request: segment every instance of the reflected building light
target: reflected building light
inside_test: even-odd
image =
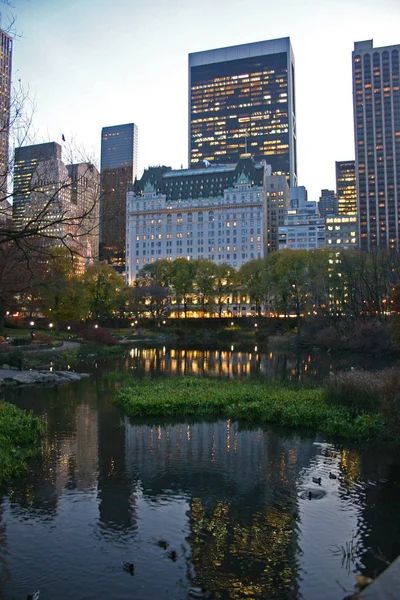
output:
[[[258,350],[257,344],[254,348],[254,351],[257,352]]]
[[[165,356],[166,352],[166,348],[167,347],[163,346],[162,351],[163,356]]]

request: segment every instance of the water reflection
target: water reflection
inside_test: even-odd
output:
[[[25,478],[10,485],[0,498],[0,597],[6,600],[25,596],[39,587],[44,598],[69,598],[73,584],[75,596],[83,600],[97,598],[107,590],[107,598],[150,600],[185,598],[190,585],[205,587],[223,599],[299,598],[335,600],[342,595],[336,580],[349,590],[354,586],[354,569],[373,574],[384,567],[374,555],[379,550],[391,561],[400,553],[398,504],[400,455],[389,445],[336,445],[275,428],[246,427],[233,421],[169,423],[128,422],[112,404],[111,393],[94,378],[58,388],[13,391],[13,401],[42,415],[48,426],[43,458]],[[332,547],[344,545],[352,538],[359,544],[350,563],[342,565],[341,558],[332,552]],[[178,559],[173,563],[158,542],[165,539],[177,551]],[[126,576],[121,567],[122,559],[135,562],[135,577]],[[309,501],[307,491],[316,488],[325,492],[320,499]],[[322,477],[321,487],[312,482],[312,477]],[[338,479],[329,479],[329,472],[336,474]]]
[[[349,355],[332,355],[326,352],[293,351],[278,349],[263,349],[259,346],[254,346],[251,351],[240,351],[231,346],[225,350],[217,349],[213,350],[195,349],[171,348],[165,346],[150,348],[136,347],[132,348],[126,353],[123,368],[132,371],[137,374],[155,375],[159,374],[174,375],[189,375],[215,377],[234,378],[238,379],[263,376],[272,379],[287,380],[306,383],[322,379],[328,376],[330,372],[353,368],[379,368],[379,362],[370,360],[369,357]]]

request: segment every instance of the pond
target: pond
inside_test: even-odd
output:
[[[105,369],[131,369],[133,377],[149,373],[156,375],[204,371],[213,376],[244,376],[255,357],[230,355],[226,362],[221,355],[198,356],[164,349],[129,349],[123,359],[91,361],[81,368],[93,372],[91,378],[56,388],[35,389],[23,388],[8,393],[10,400],[43,416],[47,426],[43,457],[25,477],[10,484],[0,495],[0,599],[20,599],[40,588],[40,600],[76,598],[80,600],[109,599],[163,600],[187,599],[190,588],[203,587],[216,598],[337,600],[354,588],[355,573],[376,574],[385,568],[383,558],[391,562],[400,552],[400,453],[392,444],[339,444],[323,438],[273,427],[267,428],[224,420],[213,422],[129,422],[112,404],[115,389],[104,384],[98,374]],[[292,365],[299,364],[317,371],[318,377],[333,367],[308,356],[287,357],[287,376],[307,377],[307,371]],[[270,370],[269,376],[284,376],[281,357],[277,374]],[[121,565],[125,561],[134,563],[133,575]],[[258,364],[271,365],[269,356],[262,355]],[[321,477],[321,486],[312,480]]]

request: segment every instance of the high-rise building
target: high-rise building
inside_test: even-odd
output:
[[[91,163],[85,163],[66,166],[62,160],[62,150],[60,145],[54,142],[15,148],[13,187],[13,224],[18,229],[28,228],[32,232],[36,232],[44,245],[68,244],[73,249],[82,268],[98,255],[98,215],[99,173]]]
[[[326,217],[329,215],[338,215],[338,203],[335,191],[326,189],[322,189],[318,204],[318,208],[320,217]]]
[[[270,253],[279,250],[278,237],[278,229],[284,225],[284,221],[289,207],[289,188],[287,180],[284,175],[270,175],[267,170],[266,190],[267,202],[266,200],[267,212],[267,252]],[[267,169],[271,170],[268,164]]]
[[[76,206],[79,215],[83,215],[80,225],[80,244],[87,250],[86,254],[93,262],[98,261],[99,255],[99,208],[100,186],[100,174],[94,165],[90,163],[81,163],[75,164],[67,165],[68,174],[71,180],[71,203]]]
[[[14,162],[13,191],[13,218],[15,226],[20,229],[32,221],[40,210],[42,223],[59,221],[66,205],[70,200],[70,181],[67,169],[62,161],[62,155],[61,146],[54,142],[46,143],[16,148]],[[56,230],[52,234],[57,235]]]
[[[250,153],[256,161],[265,159],[272,168],[272,175],[285,174],[291,186],[297,185],[296,139],[295,76],[294,57],[289,37],[189,54],[189,164],[194,167],[207,161],[211,163],[237,163],[242,153]]]
[[[338,204],[338,215],[357,215],[357,201],[356,182],[355,163],[354,159],[349,161],[336,161],[336,192]]]
[[[385,248],[400,248],[400,65],[399,61],[400,45],[396,45],[377,48],[373,48],[373,40],[355,42],[352,55],[353,71],[353,97],[357,188],[359,227],[359,244],[362,249]]]
[[[102,128],[101,153],[101,184],[100,207],[100,260],[106,260],[120,271],[124,271],[125,265],[126,221],[126,195],[128,186],[132,184],[137,174],[137,151],[138,129],[134,123],[106,127]]]
[[[0,146],[0,203],[7,195],[7,183],[9,172],[9,156],[8,158],[9,142],[10,112],[11,94],[11,80],[12,58],[12,39],[8,34],[0,29],[0,37],[1,41],[0,52]],[[0,204],[0,212],[3,207]]]

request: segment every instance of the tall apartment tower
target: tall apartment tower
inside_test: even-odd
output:
[[[9,141],[10,114],[11,92],[12,47],[12,39],[8,34],[0,29],[0,37],[1,41],[0,52],[0,203],[7,195],[7,183],[9,171],[9,161],[8,157]],[[0,213],[3,207],[0,204]]]
[[[119,271],[123,272],[125,268],[126,218],[127,186],[132,184],[137,174],[137,150],[138,128],[134,123],[106,127],[102,128],[101,151],[101,183],[100,206],[100,260],[104,260],[116,267]]]
[[[351,160],[349,161],[336,161],[336,192],[338,204],[338,215],[351,215],[353,216],[357,214],[357,202],[356,181],[355,160]]]
[[[355,42],[352,55],[353,71],[353,96],[356,168],[359,226],[359,244],[361,249],[370,250],[374,248],[400,248],[400,69],[399,65],[400,45],[396,45],[377,48],[373,48],[373,40]]]
[[[194,53],[189,55],[189,164],[193,167],[208,163],[237,164],[241,154],[249,153],[256,161],[265,159],[272,168],[272,175],[286,175],[290,186],[297,185],[296,132],[295,79],[294,57],[289,37]]]

